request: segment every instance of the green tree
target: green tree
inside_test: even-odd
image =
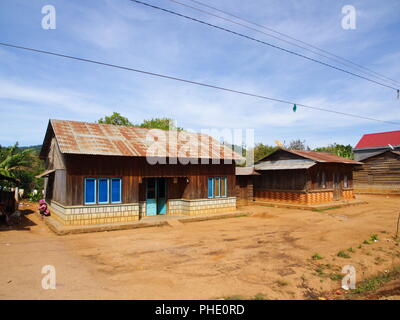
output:
[[[344,145],[333,143],[335,144],[328,145],[327,147],[323,147],[315,148],[314,151],[321,152],[325,152],[335,154],[342,157],[352,159],[354,158],[352,146],[350,145]]]
[[[32,149],[26,149],[22,150],[22,151],[18,149],[18,142],[13,146],[6,148],[1,147],[0,156],[0,173],[5,176],[10,177],[17,178],[17,174],[21,171],[25,170],[31,166],[32,160]]]
[[[153,119],[144,120],[139,126],[143,128],[155,129],[170,130],[178,130],[180,131],[184,129],[176,126],[174,120],[170,118],[151,118]]]
[[[105,116],[104,118],[100,118],[96,123],[105,124],[109,124],[127,126],[132,126],[152,129],[173,130],[177,130],[181,131],[184,128],[176,127],[173,119],[169,118],[157,118],[145,119],[142,123],[138,124],[134,124],[127,118],[123,116],[117,112],[113,112],[112,116]]]
[[[127,119],[129,118],[123,117],[120,113],[116,112],[112,112],[114,113],[110,116],[105,116],[104,118],[100,118],[97,122],[97,123],[102,124],[109,124],[126,126],[130,126],[134,125]]]
[[[20,148],[17,143],[10,147],[0,147],[0,172],[2,175],[18,179],[20,183],[20,188],[25,190],[25,194],[29,193],[33,189],[43,189],[43,180],[35,177],[38,174],[44,170],[44,164],[39,158],[39,152],[37,148],[36,149],[24,147]],[[7,187],[13,186],[9,182],[1,181],[1,185]]]
[[[253,149],[251,149],[247,152],[254,152],[254,161],[258,161],[267,156],[278,149],[278,147],[277,146],[273,146],[265,145],[262,143],[256,143]]]
[[[310,150],[309,146],[306,146],[306,142],[305,140],[295,139],[297,140],[292,140],[286,147],[287,149],[296,150]]]

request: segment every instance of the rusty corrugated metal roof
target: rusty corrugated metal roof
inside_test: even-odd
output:
[[[346,158],[341,157],[334,154],[321,152],[310,151],[290,150],[286,149],[284,150],[312,160],[319,162],[341,163],[352,164],[362,164],[361,162],[357,162],[357,161]]]
[[[303,169],[307,169],[311,167],[316,164],[316,162],[309,159],[299,160],[301,159],[291,159],[287,160],[264,161],[263,161],[255,165],[255,169],[258,170],[288,170]]]
[[[63,120],[50,120],[50,124],[53,130],[61,152],[69,154],[79,154],[144,157],[148,156],[167,157],[200,158],[241,160],[242,157],[210,136],[203,134],[181,131],[168,131],[142,128],[130,126],[123,126]]]
[[[260,173],[256,172],[254,167],[236,167],[235,171],[236,170],[235,174],[238,175],[260,175]]]

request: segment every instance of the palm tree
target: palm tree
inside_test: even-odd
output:
[[[17,178],[21,171],[28,169],[32,163],[32,149],[27,149],[19,151],[18,147],[18,143],[16,143],[12,146],[7,148],[0,148],[0,174],[8,177]]]

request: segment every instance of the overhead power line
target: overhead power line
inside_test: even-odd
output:
[[[321,111],[367,120],[396,125],[400,125],[400,122],[389,121],[377,119],[360,115],[331,110],[335,108],[328,109],[312,106],[290,101],[247,92],[239,90],[233,89],[196,81],[189,80],[182,78],[133,68],[94,60],[49,51],[7,43],[0,42],[1,46],[29,51],[53,56],[95,64],[139,73],[162,78],[172,80],[178,81],[195,85],[216,89],[223,91],[262,99],[281,103],[291,105],[295,104],[300,107]]]
[[[389,81],[399,86],[400,82],[370,69],[362,65],[356,63],[350,60],[301,40],[284,33],[271,28],[238,16],[229,12],[217,8],[213,6],[209,5],[197,0],[188,0],[199,5],[203,6],[232,17],[238,20],[252,25],[269,31],[277,34],[284,37],[302,44],[302,45],[299,45],[291,41],[288,41],[277,36],[262,31],[223,17],[213,14],[208,11],[197,8],[183,3],[175,0],[168,0],[181,5],[213,16],[239,25],[264,34],[266,35],[285,42],[303,49],[313,53],[324,57],[343,64],[347,66],[352,66],[368,74],[373,75],[382,79],[386,81]],[[301,46],[304,45],[319,51],[317,52],[306,47]],[[324,54],[319,53],[319,52],[323,52]],[[327,54],[328,56],[324,55]]]
[[[232,30],[209,23],[208,22],[184,15],[168,9],[163,8],[140,1],[136,0],[129,0],[129,1],[144,5],[149,7],[169,13],[177,16],[197,22],[226,32],[257,42],[274,48],[297,56],[308,60],[325,66],[354,76],[365,80],[379,85],[385,87],[389,88],[398,92],[398,88],[380,82],[363,76],[341,68],[335,66],[313,58],[304,55],[281,47],[252,37]]]

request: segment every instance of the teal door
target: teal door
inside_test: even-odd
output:
[[[167,209],[166,198],[166,182],[165,178],[158,178],[157,181],[157,214],[166,214]]]
[[[146,185],[146,216],[153,216],[159,214],[166,214],[167,210],[167,186],[165,178],[148,178]]]
[[[149,178],[147,179],[146,188],[146,215],[148,216],[152,216],[157,214],[157,196],[156,198],[157,190],[157,182],[156,178]]]

